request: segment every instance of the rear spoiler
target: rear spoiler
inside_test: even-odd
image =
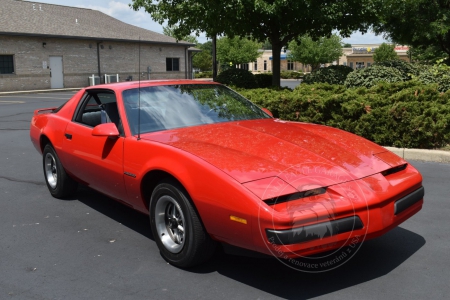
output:
[[[56,107],[51,107],[53,108],[48,108],[38,109],[34,111],[34,115],[45,114],[43,113],[48,113],[52,112],[58,108]]]

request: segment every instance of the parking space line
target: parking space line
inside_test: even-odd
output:
[[[22,103],[26,103],[23,101],[4,101],[0,100],[0,104],[9,104]]]

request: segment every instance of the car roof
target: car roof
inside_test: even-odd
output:
[[[148,87],[153,86],[176,85],[195,84],[205,84],[218,85],[220,84],[212,81],[200,80],[188,80],[182,79],[184,80],[155,80],[133,81],[129,81],[116,83],[104,84],[92,86],[86,88],[87,91],[91,90],[102,89],[108,89],[117,91],[121,91],[129,89],[138,88]]]

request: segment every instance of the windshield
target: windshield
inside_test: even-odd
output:
[[[221,85],[201,84],[194,84],[192,85],[175,85],[146,87],[138,89],[131,89],[123,92],[123,98],[128,121],[133,135],[138,134],[138,124],[140,119],[140,132],[144,133],[191,126],[241,120],[246,120],[271,118],[254,104],[235,92]]]

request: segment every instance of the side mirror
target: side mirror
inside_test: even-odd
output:
[[[116,126],[114,123],[106,123],[102,124],[95,126],[92,132],[92,135],[95,136],[117,137],[120,135]]]
[[[272,115],[271,111],[269,111],[269,110],[265,108],[261,108],[264,112],[273,118],[273,113]]]

